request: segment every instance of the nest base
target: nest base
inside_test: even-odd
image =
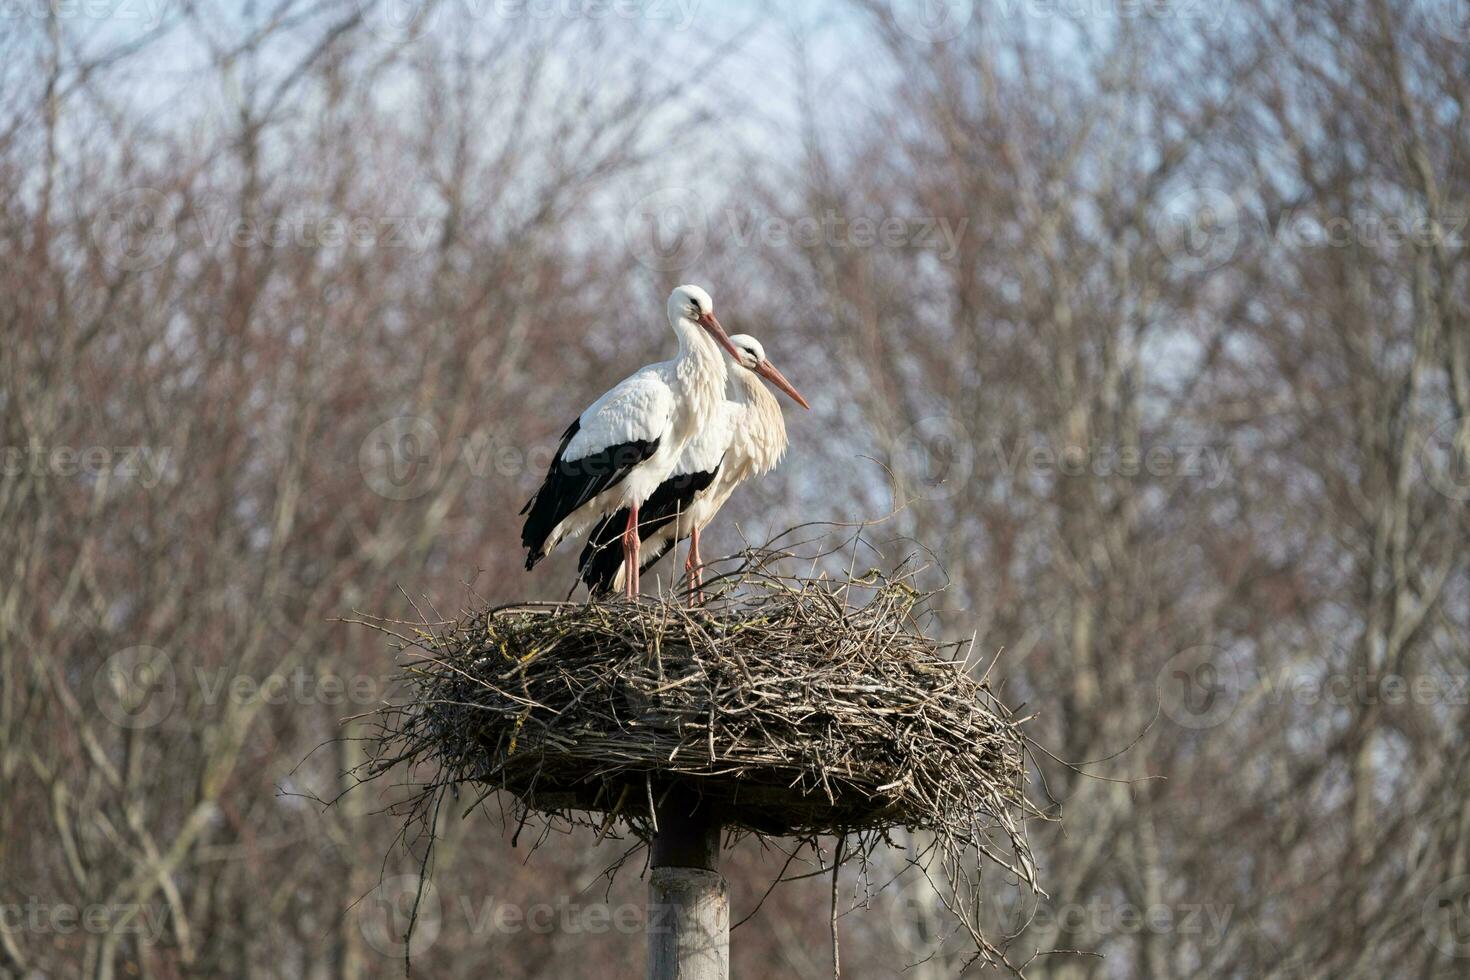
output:
[[[921,610],[931,596],[912,587],[909,573],[885,576],[875,571],[841,582],[776,576],[767,569],[785,555],[752,553],[704,606],[691,610],[677,593],[654,600],[507,606],[478,612],[405,635],[376,623],[415,650],[406,667],[409,698],[380,712],[377,750],[364,768],[368,780],[400,768],[429,774],[397,808],[432,829],[445,792],[466,790],[477,805],[503,791],[515,796],[520,822],[539,814],[546,823],[591,827],[600,841],[625,830],[661,852],[674,846],[659,836],[671,807],[703,814],[675,850],[704,852],[713,871],[721,829],[797,839],[820,850],[820,837],[838,836],[833,862],[866,861],[896,827],[923,833],[926,843],[915,861],[950,884],[947,904],[987,962],[1004,962],[973,913],[980,907],[982,866],[997,865],[1010,883],[1036,884],[1036,872],[1024,831],[1025,820],[1041,815],[1025,796],[1027,744],[1020,722],[967,668],[966,645],[938,643],[926,635]]]

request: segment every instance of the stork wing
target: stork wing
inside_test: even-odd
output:
[[[669,429],[675,410],[675,396],[656,365],[642,370],[621,382],[605,394],[578,418],[578,429],[564,446],[564,459],[571,461],[587,458],[623,444],[658,442]]]
[[[653,455],[665,436],[673,416],[674,395],[657,371],[646,369],[618,384],[589,408],[566,431],[542,486],[521,511],[527,516],[522,533],[522,544],[528,549],[527,568],[533,568],[558,541],[553,536],[566,519],[624,479],[638,465]]]
[[[639,509],[639,541],[648,542],[689,509],[697,497],[714,484],[734,434],[736,406],[725,400],[716,416],[687,445],[674,472]],[[579,575],[593,595],[602,595],[612,590],[623,563],[621,536],[627,524],[628,511],[621,510],[604,518],[590,534],[579,560]],[[677,533],[644,560],[641,571],[655,565],[677,542]]]

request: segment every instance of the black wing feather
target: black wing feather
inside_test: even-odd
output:
[[[522,544],[528,551],[526,567],[531,570],[545,555],[545,543],[554,528],[582,506],[623,480],[635,467],[654,455],[661,440],[636,440],[608,447],[600,452],[572,461],[564,460],[565,449],[581,427],[579,418],[566,431],[542,486],[521,511],[526,517],[522,532]]]
[[[579,559],[579,575],[593,596],[602,596],[611,592],[618,572],[623,563],[621,538],[628,521],[628,511],[624,509],[604,518],[592,531]],[[672,476],[661,484],[640,508],[639,521],[640,540],[646,540],[658,532],[692,504],[696,496],[712,484],[720,470],[718,466],[712,471]],[[646,570],[663,558],[676,542],[672,543],[643,561],[640,570]]]

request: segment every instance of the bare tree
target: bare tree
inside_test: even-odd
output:
[[[637,882],[601,883],[622,851],[575,836],[522,864],[513,833],[462,800],[440,815],[434,866],[359,794],[330,807],[356,758],[354,718],[389,693],[389,651],[332,621],[356,608],[417,618],[490,599],[564,596],[572,559],[521,573],[513,520],[571,411],[667,344],[657,310],[674,283],[709,284],[728,326],[756,334],[818,408],[792,420],[793,459],[733,503],[717,541],[802,520],[873,520],[871,563],[926,545],[950,582],[943,628],[975,641],[1006,700],[1036,712],[1037,786],[1063,820],[1034,828],[1049,901],[993,911],[1029,976],[1454,976],[1467,955],[1469,589],[1470,341],[1466,328],[1467,34],[1444,6],[1415,0],[1255,0],[1229,5],[975,3],[967,23],[924,20],[912,4],[841,0],[810,21],[694,10],[691,23],[467,3],[411,7],[287,1],[230,13],[192,4],[150,7],[136,24],[57,4],[24,8],[0,32],[0,806],[0,974],[16,975],[384,977],[402,969],[405,890],[427,872],[436,902],[411,951],[426,976],[567,976],[593,961],[622,976],[641,969]],[[739,850],[733,860],[737,929],[737,972],[826,977],[826,881],[806,879],[812,856]],[[952,976],[960,966],[926,884],[901,880],[839,919],[848,976]],[[600,930],[568,907],[613,912]]]

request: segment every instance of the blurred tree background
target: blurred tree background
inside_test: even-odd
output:
[[[680,281],[708,286],[727,328],[756,335],[815,407],[791,419],[792,458],[733,502],[710,554],[801,521],[893,519],[869,532],[886,561],[922,541],[950,583],[940,628],[975,642],[1003,697],[1036,713],[1036,794],[1054,799],[1063,822],[1033,828],[1048,898],[1027,903],[996,879],[995,924],[1031,977],[1455,977],[1470,963],[1470,343],[1464,242],[1470,222],[1470,14],[1458,0],[976,0],[832,0],[807,8],[709,0],[279,0],[215,6],[182,0],[0,5],[0,840],[0,976],[372,978],[402,974],[401,926],[421,859],[369,793],[321,807],[347,787],[363,715],[388,694],[394,653],[373,636],[332,621],[357,609],[396,615],[566,594],[576,550],[524,575],[515,518],[571,416],[626,372],[671,350],[662,299]],[[574,835],[530,845],[464,799],[441,817],[430,904],[413,945],[416,972],[434,977],[640,976],[642,883],[602,877],[623,847]],[[965,961],[926,882],[903,878],[871,897],[845,880],[840,928],[847,977],[954,977]],[[738,976],[830,976],[826,878],[782,883],[732,938]],[[730,858],[736,918],[755,908],[787,856],[744,845]]]

